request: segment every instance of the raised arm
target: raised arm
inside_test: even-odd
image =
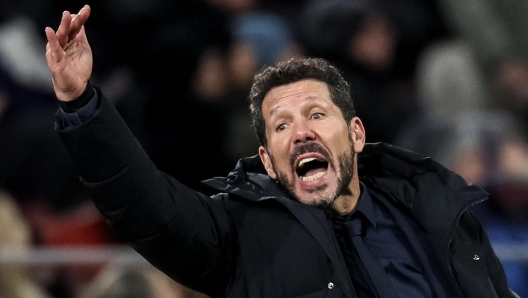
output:
[[[106,217],[107,221],[117,234],[156,267],[185,286],[216,296],[224,291],[233,273],[236,243],[233,239],[231,221],[222,201],[212,199],[183,185],[173,178],[159,171],[143,149],[115,108],[97,87],[87,88],[92,69],[92,54],[83,26],[90,15],[90,6],[84,6],[77,15],[72,15],[67,11],[63,13],[60,25],[56,32],[50,28],[45,29],[48,41],[46,56],[53,78],[53,84],[57,98],[64,103],[56,115],[57,133],[77,168],[81,181],[88,189],[95,205]],[[66,117],[78,115],[80,121],[66,122]],[[67,109],[68,104],[79,105],[74,109]]]
[[[46,57],[48,65],[52,73],[53,85],[55,93],[58,99],[62,101],[70,101],[79,97],[85,89],[92,72],[93,63],[92,52],[85,33],[84,25],[88,18],[91,10],[89,6],[85,5],[76,15],[72,15],[69,11],[63,11],[61,22],[56,32],[51,27],[46,27],[45,31],[48,42],[46,46]]]

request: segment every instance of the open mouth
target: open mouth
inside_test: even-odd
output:
[[[322,177],[326,173],[328,166],[328,162],[321,158],[311,157],[307,157],[309,158],[304,158],[299,161],[296,167],[296,172],[300,179],[305,182],[313,181]]]

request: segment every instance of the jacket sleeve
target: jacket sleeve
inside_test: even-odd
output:
[[[460,225],[455,237],[454,243],[451,248],[453,255],[451,262],[455,277],[465,297],[488,297],[492,298],[499,297],[519,297],[509,288],[502,264],[493,249],[485,231],[480,223],[469,209],[462,216],[460,220]]]
[[[490,279],[492,283],[496,289],[497,293],[503,293],[505,294],[499,297],[514,297],[519,298],[519,296],[510,289],[508,285],[506,275],[504,269],[500,260],[492,247],[488,237],[485,231],[480,223],[478,223],[479,228],[481,236],[481,240],[485,249],[487,253],[486,259],[488,260],[487,264],[488,270],[490,273]]]
[[[108,102],[100,90],[96,88],[99,99],[98,106],[91,119],[79,126],[62,128],[56,125],[58,134],[76,166],[82,183],[87,186],[95,205],[104,215],[115,232],[151,263],[176,281],[188,287],[212,296],[223,292],[234,271],[236,245],[230,218],[222,200],[216,200],[188,188],[156,168],[113,106]],[[56,116],[56,122],[60,124],[63,120],[60,111]]]

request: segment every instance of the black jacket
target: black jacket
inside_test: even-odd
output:
[[[234,170],[226,177],[210,179],[205,183],[218,190],[218,194],[210,196],[189,189],[170,176],[158,171],[112,106],[99,91],[100,105],[90,121],[79,126],[63,128],[60,111],[56,119],[58,133],[78,168],[83,183],[90,189],[94,202],[116,232],[152,264],[183,285],[215,297],[352,297],[352,283],[329,222],[321,210],[300,203],[287,197],[279,186],[266,174],[258,156],[241,159]],[[468,186],[463,179],[432,160],[386,144],[366,144],[358,162],[360,179],[368,186],[379,189],[397,204],[402,204],[427,232],[440,260],[461,297],[515,297],[507,285],[503,269],[492,249],[484,231],[469,209],[474,204],[486,199],[486,193],[476,186]]]

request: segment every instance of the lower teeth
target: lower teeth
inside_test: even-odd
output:
[[[302,180],[306,182],[312,181],[320,178],[325,174],[325,171],[321,172],[319,172],[311,176],[307,176],[301,177]]]

